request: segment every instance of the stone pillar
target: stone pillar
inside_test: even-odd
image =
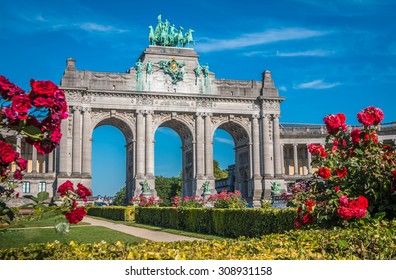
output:
[[[22,158],[21,151],[21,141],[22,137],[21,135],[17,135],[16,138],[16,152],[18,152]]]
[[[82,138],[82,173],[84,177],[91,178],[92,176],[92,139],[90,134],[91,132],[91,109],[89,108],[84,108],[83,111],[83,117]]]
[[[81,108],[77,106],[73,107],[73,135],[72,156],[72,175],[79,175],[81,172],[81,112]]]
[[[282,144],[284,143],[280,144],[280,149],[281,165],[281,172],[282,176],[285,175],[285,165],[284,150],[284,144]]]
[[[299,174],[298,165],[298,144],[293,144],[293,148],[294,164],[294,175],[298,175]]]
[[[307,161],[308,175],[311,175],[312,173],[312,165],[311,167],[312,162],[312,158],[311,154],[308,149],[309,144],[305,145],[307,146]]]
[[[32,146],[32,173],[37,173],[37,150],[32,144],[31,148]]]
[[[272,170],[271,165],[270,142],[270,136],[269,127],[270,115],[264,115],[263,118],[263,144],[262,142],[263,148],[264,168],[264,176],[267,177],[271,177]]]
[[[259,130],[258,115],[253,115],[252,118],[252,133],[253,147],[252,151],[253,155],[253,175],[254,179],[261,179],[260,172],[260,151]]]
[[[274,151],[274,173],[275,177],[281,177],[282,175],[281,162],[280,140],[279,121],[279,115],[274,115],[273,122]]]
[[[145,152],[144,131],[144,117],[142,113],[142,111],[137,111],[136,114],[136,167],[136,176],[139,180],[144,178],[145,170]]]
[[[212,180],[214,179],[213,172],[213,147],[212,143],[211,122],[211,113],[206,113],[205,116],[204,125],[205,145],[205,174],[206,178]]]
[[[204,157],[203,159],[204,153],[203,155],[204,150],[202,122],[202,113],[197,113],[196,116],[196,157],[197,179],[204,179]]]
[[[150,111],[146,111],[146,121],[145,132],[146,142],[145,140],[146,146],[146,154],[145,152],[146,160],[146,178],[148,178],[153,179],[154,177],[154,143],[152,127],[152,112]]]
[[[48,164],[47,173],[53,173],[54,171],[54,154],[56,153],[56,149],[54,150],[48,154]]]
[[[59,150],[59,177],[63,177],[67,176],[67,167],[68,159],[67,142],[68,134],[68,119],[64,119],[61,123],[61,128],[62,136],[60,141]]]

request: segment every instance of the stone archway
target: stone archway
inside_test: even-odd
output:
[[[189,122],[192,118],[188,116],[174,117],[170,116],[163,118],[157,118],[157,123],[156,123],[154,131],[161,127],[165,127],[173,129],[179,136],[182,144],[181,148],[182,160],[182,196],[190,196],[195,195],[194,187],[195,169],[194,159],[195,155],[194,150],[195,149],[193,128]]]
[[[232,176],[233,182],[233,186],[230,186],[234,191],[239,190],[242,194],[243,198],[252,203],[253,197],[251,182],[252,178],[251,143],[251,137],[249,131],[249,124],[248,120],[241,120],[237,121],[233,120],[227,120],[219,123],[214,130],[213,133],[218,129],[222,129],[226,131],[230,134],[234,141],[235,146],[234,150],[235,154],[235,166],[234,171]]]

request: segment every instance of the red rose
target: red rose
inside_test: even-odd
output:
[[[391,173],[394,179],[396,180],[396,170],[393,170]]]
[[[18,180],[22,180],[22,174],[20,170],[18,169],[16,169],[13,175],[14,179]]]
[[[344,133],[347,129],[347,125],[345,124],[346,118],[344,114],[340,113],[335,115],[333,114],[329,115],[324,118],[324,122],[326,126],[327,130],[329,134],[334,135],[338,133],[338,131],[344,131]]]
[[[9,164],[13,162],[17,159],[18,155],[14,150],[13,147],[9,144],[0,140],[0,164]]]
[[[331,173],[330,169],[329,169],[325,167],[321,167],[320,169],[319,167],[318,174],[319,176],[325,179],[329,179],[331,177]]]
[[[304,225],[305,224],[312,224],[313,222],[313,218],[312,214],[308,213],[304,215],[303,215],[301,219]]]
[[[65,196],[67,192],[67,191],[71,191],[74,192],[73,186],[73,182],[72,184],[68,179],[66,182],[60,185],[57,191],[57,192],[61,194],[61,196]]]
[[[70,224],[76,224],[82,220],[86,216],[86,212],[84,207],[78,207],[76,208],[71,210],[65,214],[66,219],[68,220]]]
[[[324,148],[323,146],[319,145],[318,146],[314,144],[309,144],[308,147],[308,151],[312,154],[314,154],[318,155],[323,158],[326,157],[327,153]]]
[[[340,218],[345,220],[349,220],[353,218],[353,214],[350,209],[342,206],[340,206],[337,211],[338,215],[339,213]]]
[[[57,85],[50,81],[36,81],[32,79],[30,82],[30,84],[32,88],[32,92],[38,95],[41,95],[50,97],[54,96],[55,93],[58,89]]]
[[[11,107],[14,112],[18,113],[18,119],[23,120],[24,120],[27,118],[27,114],[32,105],[28,96],[26,95],[16,95],[12,97],[11,101],[12,103]]]
[[[338,176],[340,179],[344,177],[347,173],[347,171],[346,167],[341,168],[343,169],[337,169],[336,172]]]
[[[21,171],[26,170],[27,166],[27,161],[23,158],[18,158],[17,163],[19,167],[21,170]]]
[[[305,200],[305,205],[307,206],[307,210],[310,211],[312,211],[314,205],[316,205],[316,202],[313,200]]]
[[[342,196],[340,197],[339,198],[339,202],[340,206],[347,207],[348,207],[349,203],[349,200],[347,196]]]
[[[351,135],[352,140],[353,144],[358,144],[360,142],[361,138],[360,139],[361,131],[361,130],[357,128],[357,129],[352,130]]]
[[[359,196],[358,198],[354,200],[349,203],[349,207],[352,208],[363,209],[367,209],[368,205],[368,200],[363,196]]]
[[[335,186],[334,189],[335,192],[339,192],[340,191],[340,187],[339,186]]]
[[[383,111],[380,109],[373,106],[369,106],[357,114],[358,121],[365,126],[377,125],[383,120],[384,116]]]
[[[79,183],[77,187],[77,191],[76,192],[80,197],[82,199],[85,201],[87,201],[87,196],[91,196],[92,194],[92,192],[87,188],[83,185]]]
[[[5,77],[0,75],[0,95],[6,100],[12,98],[12,96],[16,95],[20,95],[24,94],[24,91],[16,85],[11,82],[6,78]]]

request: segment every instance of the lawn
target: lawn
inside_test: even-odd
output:
[[[99,226],[91,226],[87,223],[81,222],[70,227],[70,232],[66,234],[60,234],[55,231],[54,227],[54,223],[57,216],[55,212],[50,211],[39,215],[25,216],[15,221],[10,228],[4,231],[0,231],[0,248],[17,248],[26,246],[33,243],[43,243],[52,242],[56,240],[60,242],[66,242],[74,241],[84,243],[91,243],[104,241],[109,242],[115,242],[120,241],[125,243],[134,244],[142,242],[144,239],[140,238]]]
[[[97,226],[74,226],[70,228],[70,232],[66,234],[57,234],[54,228],[34,228],[10,229],[4,232],[0,232],[0,248],[17,248],[26,246],[32,243],[42,243],[53,242],[57,240],[60,242],[67,243],[73,240],[80,243],[97,243],[102,241],[111,242],[115,242],[119,241],[131,244],[136,244],[143,241],[144,239],[129,235],[103,227]]]

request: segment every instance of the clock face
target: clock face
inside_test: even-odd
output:
[[[174,61],[172,61],[169,66],[170,70],[175,73],[176,71],[177,73],[178,67],[178,66],[176,62]]]

